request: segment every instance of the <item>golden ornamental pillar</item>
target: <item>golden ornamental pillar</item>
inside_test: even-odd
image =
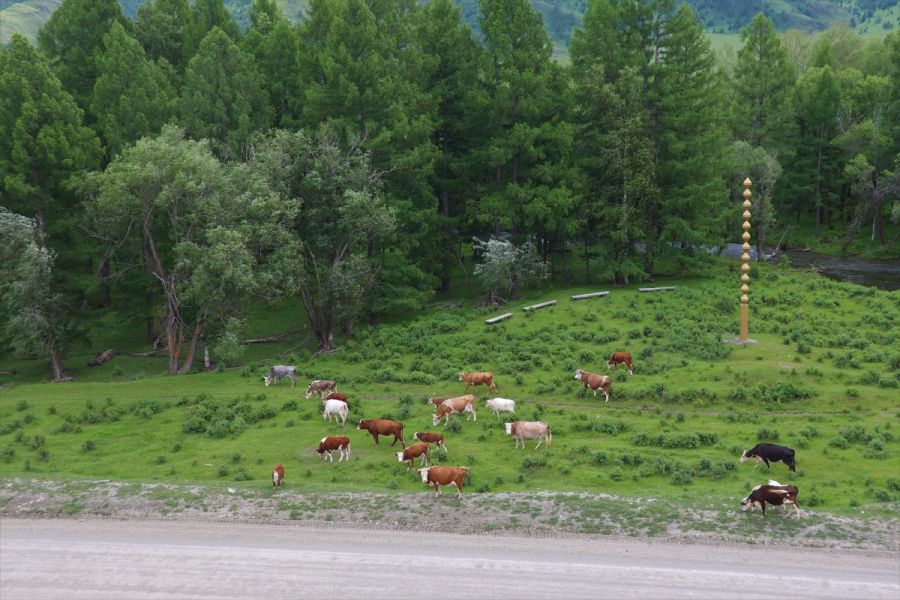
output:
[[[747,343],[749,339],[749,289],[750,251],[751,247],[749,242],[751,238],[750,231],[750,221],[751,215],[750,210],[752,206],[751,201],[752,194],[751,189],[752,183],[748,176],[743,182],[744,189],[743,194],[743,232],[742,236],[743,242],[742,248],[741,283],[739,343]]]

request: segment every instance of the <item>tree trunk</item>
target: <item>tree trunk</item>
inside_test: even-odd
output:
[[[61,358],[59,352],[55,346],[51,346],[49,353],[50,365],[54,382],[63,381],[67,379],[64,373]]]
[[[101,281],[100,290],[100,297],[99,301],[102,308],[108,308],[112,305],[109,278],[110,267],[109,262],[109,258],[105,257],[102,261],[99,269]]]
[[[204,345],[204,369],[206,370],[210,370],[210,358],[208,345]]]
[[[823,149],[821,143],[818,149],[816,179],[816,213],[815,234],[818,239],[820,232],[820,228],[822,207],[821,190],[821,171],[822,151]]]
[[[189,372],[192,366],[196,353],[197,345],[204,332],[205,318],[202,314],[197,319],[191,339],[187,356],[181,366],[177,371],[178,374],[185,374]]]
[[[586,236],[583,242],[584,253],[585,269],[585,281],[589,283],[591,278],[590,267],[590,257],[589,246],[588,241]]]

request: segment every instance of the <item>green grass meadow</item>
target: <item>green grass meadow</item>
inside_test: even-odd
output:
[[[637,287],[552,289],[533,293],[501,310],[516,316],[490,327],[483,320],[499,312],[473,308],[471,299],[455,309],[433,308],[373,327],[362,327],[333,354],[318,356],[296,305],[260,309],[251,323],[253,336],[295,331],[280,343],[249,346],[241,366],[178,377],[164,376],[164,360],[118,356],[97,369],[82,367],[88,355],[70,359],[77,381],[64,384],[39,383],[47,368],[39,361],[0,361],[0,371],[12,371],[0,393],[0,476],[51,479],[105,478],[139,482],[203,483],[266,488],[274,464],[285,463],[287,485],[298,491],[370,491],[427,492],[422,483],[397,460],[388,437],[376,446],[369,434],[354,427],[358,419],[384,417],[403,420],[408,442],[415,431],[445,431],[449,454],[434,453],[439,462],[472,467],[466,494],[486,492],[578,491],[674,499],[696,505],[736,501],[768,478],[799,486],[801,507],[840,513],[894,514],[900,495],[900,343],[900,295],[766,266],[753,266],[751,334],[759,343],[741,347],[722,342],[736,335],[738,278],[735,263],[716,262],[709,277],[659,280],[653,285],[677,285],[675,292],[639,293]],[[427,396],[462,394],[459,370],[493,370],[500,396],[517,400],[516,418],[546,420],[554,431],[551,448],[516,450],[499,420],[484,407],[487,391],[480,387],[477,423],[456,415],[449,426],[432,427]],[[630,350],[636,363],[633,377],[622,367],[615,373],[610,402],[589,395],[574,377],[575,368],[607,373],[605,359],[614,350]],[[322,421],[320,400],[303,398],[307,381],[331,377],[350,398],[351,414],[345,426]],[[798,471],[792,475],[781,462],[767,469],[737,462],[742,451],[764,440],[796,448]],[[354,454],[350,463],[323,463],[313,452],[320,437],[347,433]],[[296,364],[302,376],[295,389],[287,381],[265,388],[261,377],[271,364]],[[124,347],[128,323],[99,323],[110,347]],[[610,288],[609,297],[572,302],[570,294]],[[521,307],[552,298],[559,303],[528,314]]]

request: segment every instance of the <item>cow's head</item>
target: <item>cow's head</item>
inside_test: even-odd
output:
[[[404,453],[402,450],[401,452],[397,452],[397,457],[399,462],[403,462],[404,460]]]
[[[368,423],[367,422],[366,420],[360,420],[358,423],[357,429],[364,429],[364,423]]]
[[[273,379],[273,378],[267,375],[262,377],[264,378],[263,379],[266,387],[268,387]]]
[[[442,417],[440,414],[434,414],[433,417],[433,426],[437,426],[439,424]]]
[[[611,359],[607,361],[608,368],[612,368],[616,366],[616,364],[614,360]]]
[[[420,432],[415,432],[413,436],[413,439],[421,441],[419,437]]]
[[[579,380],[581,380],[583,371],[581,370],[576,370],[574,379]]]
[[[277,470],[278,469],[274,470],[273,469],[272,477],[273,483],[277,485],[280,479],[280,476]]]
[[[424,467],[426,468],[421,468],[417,470],[423,482],[428,483],[428,476],[429,472],[432,467]]]
[[[742,510],[745,511],[752,509],[754,505],[754,502],[749,498],[751,497],[746,497],[741,503]]]
[[[505,424],[505,428],[506,432],[508,435],[512,435],[513,422],[509,422]]]
[[[749,450],[743,452],[739,460],[740,463],[743,463],[752,458],[749,454]]]
[[[462,371],[459,375],[459,381],[464,381],[465,379],[464,377],[465,373],[463,372]]]

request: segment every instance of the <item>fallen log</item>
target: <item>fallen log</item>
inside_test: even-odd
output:
[[[287,337],[287,333],[283,333],[277,335],[263,338],[259,338],[253,339],[242,340],[241,344],[257,344],[272,343],[280,341]]]
[[[666,291],[674,291],[676,286],[663,286],[665,287],[643,288],[639,288],[639,292],[645,292]]]
[[[530,311],[539,309],[545,307],[554,305],[558,302],[555,300],[545,302],[529,306],[523,308],[524,311]]]
[[[596,292],[584,294],[575,295],[571,296],[571,300],[578,300],[591,298],[596,297],[603,297],[609,295],[610,291],[604,291],[600,292]]]
[[[485,321],[486,324],[493,324],[498,322],[509,318],[513,316],[513,313],[506,313],[495,317],[494,317]]]
[[[114,349],[109,349],[97,354],[89,362],[88,360],[87,366],[92,367],[100,366],[101,365],[109,360],[114,357],[116,353]]]

